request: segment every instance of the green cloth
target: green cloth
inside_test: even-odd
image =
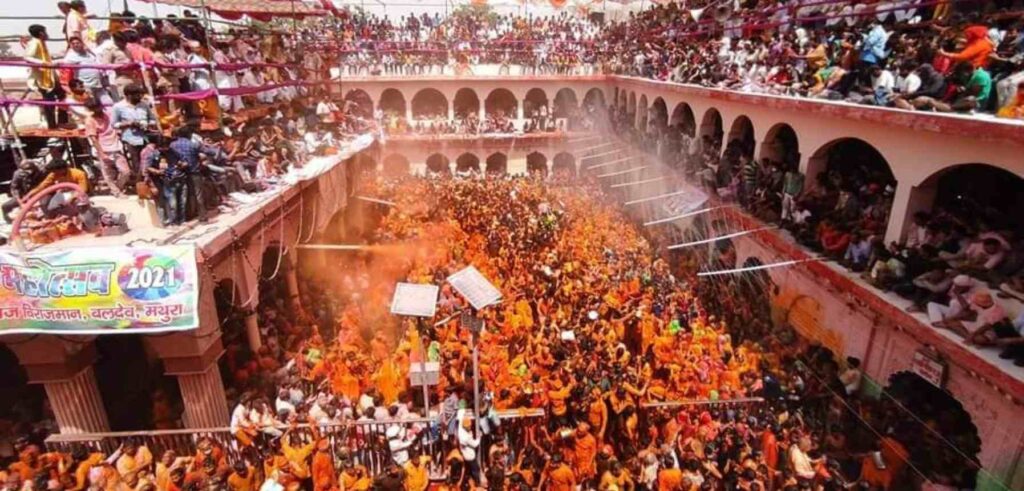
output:
[[[798,195],[802,192],[804,185],[804,177],[802,173],[795,171],[790,171],[785,174],[783,181],[783,193],[792,196]]]
[[[980,88],[976,96],[979,108],[984,108],[988,101],[992,90],[992,79],[990,74],[983,68],[979,68],[975,69],[967,84],[968,89]]]

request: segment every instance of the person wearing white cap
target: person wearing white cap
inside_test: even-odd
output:
[[[956,320],[964,313],[969,310],[970,306],[968,299],[968,293],[974,285],[974,280],[967,275],[961,274],[954,277],[952,286],[949,291],[950,301],[948,306],[937,302],[929,302],[927,305],[927,310],[929,321],[936,327],[943,327],[943,323],[949,320]]]
[[[385,433],[392,456],[395,463],[401,466],[409,461],[409,453],[408,449],[415,443],[416,439],[415,435],[407,438],[403,438],[403,429],[401,425],[389,425]]]

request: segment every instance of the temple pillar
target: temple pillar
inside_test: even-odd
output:
[[[297,313],[303,312],[303,307],[299,285],[298,276],[298,251],[294,249],[288,251],[284,258],[285,264],[282,265],[286,288],[286,292],[289,306]]]
[[[250,349],[254,354],[262,345],[261,336],[259,328],[258,313],[254,308],[250,313],[247,314],[244,320],[247,340]]]
[[[179,385],[185,412],[183,417],[186,428],[217,428],[229,425],[229,413],[223,383],[217,363],[211,363],[204,372],[194,373],[182,373],[177,375]]]
[[[95,345],[88,337],[73,341],[66,341],[54,336],[32,336],[25,340],[7,339],[9,347],[25,370],[29,383],[42,384],[62,434],[102,433],[110,431],[109,421],[93,368],[96,357]]]
[[[43,383],[44,388],[62,434],[102,433],[110,431],[109,423],[92,365],[86,366],[82,371],[68,379]]]
[[[161,359],[166,375],[177,377],[184,407],[183,421],[188,428],[213,428],[227,426],[229,422],[228,405],[218,365],[218,361],[225,351],[221,338],[220,323],[213,294],[213,287],[203,287],[212,283],[208,276],[200,277],[199,302],[199,325],[195,330],[178,332],[163,336],[146,336],[145,341],[152,351]],[[249,323],[248,317],[245,323],[248,331]]]

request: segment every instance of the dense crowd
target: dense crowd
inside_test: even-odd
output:
[[[1020,14],[1002,12],[995,4],[982,9],[961,8],[967,4],[945,2],[920,7],[887,3],[853,6],[837,2],[768,9],[760,14],[743,15],[743,11],[719,27],[710,25],[698,36],[673,4],[655,8],[640,14],[628,24],[613,27],[607,38],[612,42],[650,31],[664,34],[641,43],[626,43],[626,52],[613,62],[612,71],[673,81],[752,92],[793,95],[907,109],[947,112],[997,112],[1004,117],[1021,117],[1021,102],[1016,96],[1017,87],[1024,78],[1024,36],[1020,36]]]
[[[694,18],[689,11],[672,2],[654,6],[623,21],[602,25],[582,17],[567,16],[525,19],[471,10],[444,19],[425,15],[403,17],[399,22],[369,17],[348,19],[343,27],[343,64],[352,75],[393,74],[470,73],[476,64],[498,64],[500,74],[511,74],[513,65],[523,74],[548,73],[616,73],[751,92],[800,96],[925,111],[997,113],[1000,117],[1024,117],[1024,101],[1017,96],[1017,88],[1024,80],[1024,36],[1020,35],[1021,14],[1004,10],[1008,6],[995,1],[972,9],[973,4],[959,2],[855,4],[844,2],[812,2],[808,5],[744,3],[722,21]]]
[[[840,365],[825,348],[809,346],[791,331],[753,322],[767,307],[766,284],[744,289],[697,281],[687,263],[713,261],[728,265],[720,249],[706,257],[664,258],[594,185],[532,178],[405,179],[377,180],[362,191],[394,201],[399,211],[381,214],[362,254],[342,261],[344,274],[307,277],[299,299],[288,299],[281,285],[263,284],[258,309],[263,346],[252,353],[226,323],[224,364],[233,402],[229,437],[201,438],[188,455],[162,451],[129,438],[112,454],[44,451],[28,440],[17,443],[18,460],[10,465],[3,489],[269,489],[339,489],[426,490],[431,477],[442,480],[441,489],[752,490],[902,489],[926,481],[953,486],[973,481],[973,467],[915,436],[921,429],[892,405],[860,400],[860,363],[853,358]],[[435,318],[419,323],[390,316],[387,306],[395,281],[443,284]],[[471,263],[502,291],[503,301],[476,312],[483,326],[455,314],[468,308],[467,301],[442,279]],[[430,406],[426,408],[420,387],[409,385],[409,370],[423,361],[440,362],[438,384],[429,387]],[[474,426],[473,349],[479,351],[481,422]],[[938,418],[950,411],[922,402],[921,415]],[[908,458],[928,475],[909,472]],[[542,418],[527,417],[530,408],[543,410]],[[737,304],[750,305],[746,313],[729,311]]]
[[[58,68],[31,68],[29,83],[45,100],[59,104],[41,108],[50,129],[77,128],[79,137],[50,139],[38,157],[20,160],[10,183],[10,199],[2,205],[4,219],[11,222],[13,213],[39,194],[44,204],[27,215],[29,235],[35,242],[49,242],[82,230],[94,231],[98,221],[118,220],[116,216],[100,211],[91,219],[82,210],[83,199],[62,191],[42,196],[41,191],[54,184],[73,183],[87,195],[106,193],[119,197],[131,194],[154,205],[157,226],[175,226],[192,219],[206,220],[216,209],[237,205],[239,192],[262,192],[310,158],[335,153],[349,138],[374,131],[374,122],[350,107],[311,108],[303,99],[325,93],[315,81],[329,77],[315,52],[300,58],[289,37],[246,32],[211,35],[190,12],[180,19],[150,21],[127,12],[99,32],[91,26],[82,1],[58,2],[66,18],[63,35],[69,40],[65,54],[59,58],[50,55],[44,26],[31,25],[24,58],[31,63],[61,63]],[[221,95],[211,95],[212,88],[222,90]],[[118,67],[114,69],[99,69],[103,65]]]
[[[634,116],[613,107],[612,120],[618,132],[630,135],[640,146],[656,154],[718,198],[738,204],[763,222],[776,223],[805,247],[857,273],[869,284],[883,291],[890,291],[912,302],[909,312],[925,312],[931,325],[952,331],[970,345],[997,348],[1000,356],[1024,367],[1024,314],[1009,314],[1006,307],[1024,300],[1024,230],[1017,217],[1003,213],[1007,204],[1000,200],[1016,196],[1010,187],[994,192],[995,181],[986,178],[975,183],[962,183],[946,191],[947,197],[936,200],[934,210],[916,212],[906,232],[890,243],[885,242],[896,183],[887,165],[870,146],[851,144],[829,150],[827,163],[809,184],[800,169],[796,153],[768,158],[754,158],[752,141],[736,138],[722,144],[722,134],[693,137],[694,128],[681,123],[668,126],[651,123],[643,133],[634,128]]]

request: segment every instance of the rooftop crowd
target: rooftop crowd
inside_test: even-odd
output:
[[[529,19],[469,11],[443,19],[438,16],[407,16],[394,23],[386,18],[352,18],[342,24],[342,64],[349,75],[412,75],[442,73],[468,74],[478,64],[498,64],[500,74],[511,74],[514,66],[523,74],[566,74],[615,73],[750,92],[789,95],[923,111],[989,113],[1008,118],[1024,117],[1024,101],[1015,94],[1024,77],[1024,36],[1020,35],[1021,15],[1005,2],[884,2],[860,4],[838,1],[783,3],[739,2],[740,7],[719,20],[713,19],[721,5],[714,4],[698,19],[674,2],[653,6],[622,21],[600,25],[582,16],[534,17]]]
[[[249,32],[209,33],[193,14],[151,21],[126,12],[101,29],[87,17],[83,1],[58,2],[67,19],[61,36],[68,40],[63,56],[51,55],[45,26],[31,25],[24,58],[31,65],[57,63],[57,67],[30,68],[29,84],[47,104],[40,109],[49,128],[57,131],[37,157],[21,159],[12,177],[8,201],[2,207],[5,221],[51,184],[74,183],[87,195],[106,193],[118,197],[131,195],[153,203],[159,226],[176,226],[193,219],[205,221],[217,210],[238,205],[241,193],[260,192],[280,181],[282,176],[314,157],[336,153],[350,138],[374,131],[375,123],[348,104],[318,111],[305,100],[326,94],[321,82],[330,77],[316,52],[300,56],[290,37]],[[96,226],[74,204],[80,200],[63,191],[44,196],[42,207],[27,214],[29,234],[34,242],[49,242]],[[70,139],[58,131],[71,128],[77,130]]]

